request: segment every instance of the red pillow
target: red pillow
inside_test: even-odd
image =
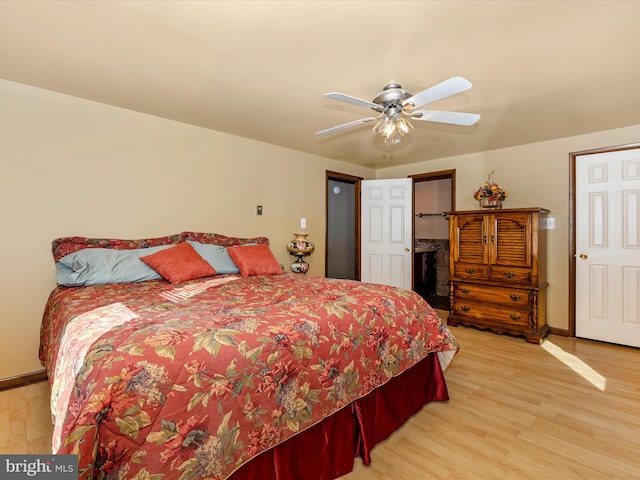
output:
[[[194,248],[189,244],[185,242],[164,250],[139,258],[152,268],[168,281],[173,284],[207,276],[212,276],[217,274],[216,270],[196,252]]]
[[[284,273],[278,262],[267,244],[261,244],[257,245],[228,247],[227,250],[231,258],[238,268],[242,276],[245,277],[256,275],[275,275]]]

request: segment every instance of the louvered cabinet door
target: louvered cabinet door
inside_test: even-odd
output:
[[[452,262],[458,262],[470,264],[487,264],[489,259],[489,255],[487,246],[488,236],[487,230],[488,226],[486,215],[475,215],[456,216],[450,218],[451,242],[450,258]]]
[[[490,225],[490,235],[489,239],[490,251],[490,263],[493,265],[500,265],[524,267],[532,267],[532,215],[528,213],[506,213],[504,214],[492,215],[488,218]]]

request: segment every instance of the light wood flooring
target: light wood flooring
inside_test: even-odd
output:
[[[490,480],[495,479],[530,480],[587,480],[640,479],[640,350],[552,335],[540,346],[526,343],[524,339],[460,327],[451,329],[463,346],[446,373],[451,401],[427,405],[387,440],[374,448],[370,467],[356,460],[354,471],[341,480]],[[51,429],[49,419],[47,383],[42,383],[0,392],[0,453],[49,453]]]

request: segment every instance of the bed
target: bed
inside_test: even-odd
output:
[[[56,239],[52,244],[59,285],[52,291],[46,305],[41,327],[40,358],[47,371],[51,390],[51,407],[54,424],[53,453],[78,454],[80,479],[203,479],[260,480],[333,479],[351,472],[356,456],[370,464],[370,450],[429,402],[449,400],[443,372],[460,346],[434,310],[416,293],[387,286],[285,273],[271,252],[266,237],[237,238],[207,233],[182,232],[176,235],[144,240],[92,239],[78,236]]]

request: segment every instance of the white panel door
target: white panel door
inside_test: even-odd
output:
[[[632,346],[640,348],[640,148],[578,156],[576,160],[576,336],[585,338]]]
[[[412,179],[407,178],[399,179],[373,180],[362,181],[361,198],[362,237],[361,248],[361,281],[390,285],[408,289],[412,287],[411,253],[413,248],[412,227]]]

